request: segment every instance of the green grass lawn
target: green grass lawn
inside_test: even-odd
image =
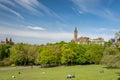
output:
[[[36,68],[30,69],[32,68],[23,69],[7,70],[0,70],[0,80],[120,80],[120,69],[111,69],[104,67],[106,66],[96,65],[79,65],[75,66],[63,66],[48,68]],[[74,74],[76,77],[72,79],[68,79],[65,77],[69,74]],[[104,70],[104,73],[99,73],[101,72],[98,72],[102,70]],[[10,77],[13,75],[16,77],[14,78]],[[21,74],[18,74],[18,72],[21,72]]]

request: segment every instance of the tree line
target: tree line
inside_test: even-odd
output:
[[[105,45],[93,44],[86,45],[84,44],[76,44],[73,42],[68,42],[60,41],[62,42],[54,43],[48,43],[45,45],[33,45],[21,43],[17,44],[10,44],[0,45],[0,63],[1,67],[3,65],[46,65],[50,66],[59,65],[76,65],[83,64],[81,65],[88,64],[100,64],[100,63],[109,65],[112,62],[108,61],[111,60],[111,55],[113,59],[116,59],[117,56],[117,58],[116,63],[112,65],[119,66],[116,64],[120,62],[119,56],[120,58],[120,51],[119,47],[116,47],[120,45],[116,45],[112,47],[110,46],[113,45],[109,42],[105,42]]]

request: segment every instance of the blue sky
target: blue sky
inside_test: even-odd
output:
[[[92,39],[99,37],[103,37],[105,40],[109,40],[110,38],[114,38],[115,33],[120,30],[120,0],[0,0],[0,40],[4,40],[7,36],[9,38],[11,37],[15,43],[23,42],[26,43],[35,44],[52,43],[62,41],[71,41],[73,38],[73,32],[75,27],[77,27],[78,31],[79,32],[78,37],[83,36],[89,37]]]

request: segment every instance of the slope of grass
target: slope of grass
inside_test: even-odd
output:
[[[8,70],[0,70],[0,80],[68,80],[66,77],[68,74],[74,74],[76,77],[70,80],[72,80],[120,80],[120,69],[109,69],[104,67],[106,66],[96,65],[78,65],[76,66],[62,66],[58,67],[46,68],[35,68],[31,69],[31,68],[26,69],[22,69]],[[15,77],[14,79],[10,76],[14,75]],[[103,71],[105,72],[100,73],[100,71],[104,70]],[[18,72],[21,72],[21,74],[18,74]]]

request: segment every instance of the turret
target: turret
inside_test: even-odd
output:
[[[74,35],[74,42],[77,43],[78,43],[78,37],[77,39],[78,32],[76,27],[75,26]]]
[[[8,39],[7,37],[5,42],[7,43],[5,44],[9,43]]]
[[[10,38],[9,42],[11,43],[12,42],[12,38]]]

